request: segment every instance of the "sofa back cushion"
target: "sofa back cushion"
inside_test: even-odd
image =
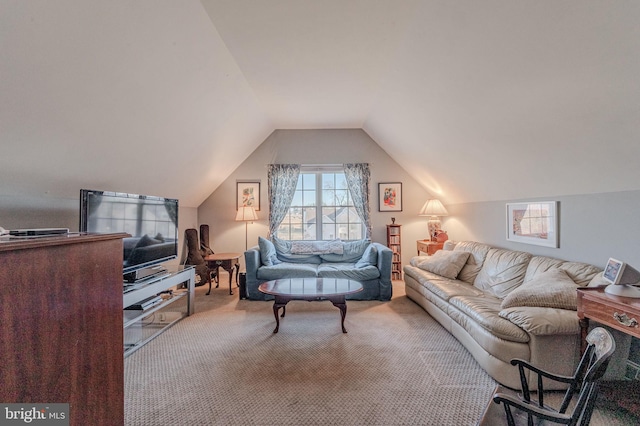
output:
[[[362,256],[371,243],[371,240],[367,239],[362,240],[348,241],[342,241],[343,249],[342,254],[335,254],[329,253],[320,255],[321,259],[326,262],[337,262],[342,263],[357,262]]]
[[[458,275],[466,263],[470,254],[469,252],[459,251],[451,251],[439,250],[431,256],[421,257],[414,258],[418,260],[425,259],[418,262],[416,267],[450,279],[456,279]]]
[[[554,269],[557,269],[566,261],[562,260],[548,257],[540,256],[533,256],[530,261],[527,268],[523,282],[526,283],[530,281],[539,275],[547,271]]]
[[[473,284],[478,274],[482,267],[486,257],[490,249],[490,246],[481,243],[469,241],[462,242],[458,242],[453,249],[455,251],[461,251],[470,253],[466,263],[461,270],[457,277],[457,279],[464,281],[470,284]]]
[[[277,258],[277,254],[276,249],[273,243],[269,240],[259,236],[258,240],[258,244],[259,248],[261,261],[262,265],[267,266],[274,266],[282,262]]]
[[[530,253],[501,249],[496,249],[492,248],[488,252],[481,269],[474,282],[474,286],[495,296],[502,299],[512,291],[523,283],[524,277],[530,260],[532,256]]]
[[[587,286],[598,273],[603,270],[590,264],[579,262],[570,262],[553,258],[541,256],[534,256],[530,261],[524,279],[524,284],[535,278],[542,273],[555,269],[559,269],[563,271],[579,286]]]
[[[319,264],[323,262],[319,255],[310,254],[292,254],[291,245],[291,241],[284,240],[276,237],[272,237],[272,241],[275,247],[277,256],[278,259],[283,262],[298,263]]]

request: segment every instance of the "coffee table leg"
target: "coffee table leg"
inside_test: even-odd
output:
[[[345,328],[344,323],[346,315],[347,309],[346,301],[344,296],[340,297],[337,297],[328,299],[332,302],[332,304],[335,306],[340,309],[341,317],[341,325],[343,333],[347,333],[347,330]]]
[[[273,332],[274,334],[279,332],[279,328],[280,322],[278,314],[279,309],[282,308],[282,313],[281,317],[284,318],[286,311],[286,304],[287,304],[289,300],[285,298],[284,299],[282,298],[276,297],[274,303],[273,307],[273,311],[276,322],[276,327]]]

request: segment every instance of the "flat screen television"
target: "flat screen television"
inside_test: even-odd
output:
[[[164,272],[164,268],[159,264],[178,257],[178,200],[162,197],[116,192],[81,189],[80,194],[80,232],[99,233],[126,233],[131,236],[123,239],[123,272],[125,281],[132,282]]]

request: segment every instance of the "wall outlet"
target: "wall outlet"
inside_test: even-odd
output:
[[[159,318],[160,322],[164,322],[166,321],[166,317],[165,313],[160,313]]]

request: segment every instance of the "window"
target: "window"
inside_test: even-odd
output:
[[[361,219],[356,211],[348,189],[345,174],[341,171],[325,170],[301,170],[298,180],[295,194],[288,212],[277,231],[277,237],[288,240],[331,240],[335,239],[350,240],[362,239],[364,234],[364,227]]]

